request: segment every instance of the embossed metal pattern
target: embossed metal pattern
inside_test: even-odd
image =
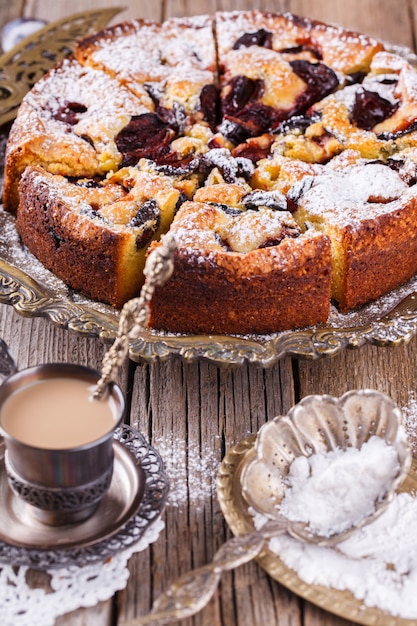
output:
[[[99,531],[95,526],[94,516],[81,525],[73,525],[70,535],[60,528],[45,527],[45,542],[49,545],[41,546],[39,535],[39,524],[35,523],[32,529],[29,521],[23,516],[22,527],[26,531],[25,545],[14,543],[4,537],[0,542],[0,562],[18,565],[25,565],[39,569],[61,568],[73,565],[82,566],[105,559],[135,544],[161,515],[167,499],[169,484],[160,455],[145,439],[138,431],[125,425],[116,430],[115,439],[122,446],[124,455],[129,454],[132,458],[131,465],[136,466],[136,471],[143,473],[143,493],[141,498],[137,498],[136,494],[132,494],[132,506],[122,510],[121,518],[114,523],[98,521]],[[1,484],[0,493],[2,516],[7,515],[7,509],[11,509],[9,517],[18,520],[16,510],[3,480]],[[5,477],[4,458],[0,458],[0,473]],[[82,527],[84,531],[83,539],[79,539],[77,532]],[[123,498],[123,494],[118,494],[118,498]],[[36,536],[31,545],[31,538]],[[132,471],[130,466],[127,473]],[[101,515],[98,509],[97,516]]]
[[[121,11],[121,8],[116,7],[105,9],[98,9],[75,14],[49,24],[23,40],[11,50],[0,57],[0,126],[16,116],[17,110],[24,96],[42,76],[72,51],[73,46],[76,41],[105,27],[112,18]]]
[[[414,292],[407,295],[391,312],[366,324],[345,328],[326,326],[284,332],[266,337],[210,336],[175,335],[149,330],[130,346],[130,358],[138,363],[145,362],[149,363],[166,360],[177,355],[187,361],[202,359],[222,365],[241,365],[246,362],[263,367],[271,366],[285,356],[315,359],[334,355],[346,348],[358,348],[366,344],[390,347],[406,343],[417,333],[417,298]],[[46,317],[58,326],[86,335],[96,337],[107,343],[112,342],[116,334],[118,323],[118,312],[97,305],[94,301],[80,304],[74,301],[70,290],[63,296],[38,282],[29,275],[6,261],[0,247],[0,303],[12,305],[18,314],[31,317]]]
[[[6,450],[5,459],[5,466],[10,486],[14,493],[31,505],[38,508],[46,510],[51,510],[59,512],[68,512],[77,511],[82,508],[91,506],[99,502],[108,490],[112,479],[112,467],[108,468],[105,474],[86,486],[77,488],[57,489],[46,489],[22,479],[14,470],[8,461],[8,456]]]
[[[398,470],[383,494],[379,494],[375,501],[373,514],[355,522],[354,527],[349,527],[335,535],[336,543],[344,539],[383,512],[392,500],[397,490],[408,474],[411,463],[411,451],[402,423],[402,413],[390,397],[373,389],[360,389],[346,392],[339,399],[329,395],[310,395],[305,397],[289,411],[287,415],[274,418],[263,425],[257,435],[253,457],[243,468],[241,476],[241,487],[244,498],[252,508],[270,519],[276,519],[278,505],[285,495],[285,481],[290,471],[291,464],[297,457],[353,448],[358,449],[375,434],[395,449],[398,461]],[[320,536],[312,533],[308,523],[288,522],[288,533],[300,539],[322,545],[332,544],[331,535]]]
[[[307,583],[300,579],[297,574],[283,563],[278,556],[266,549],[255,559],[259,565],[274,579],[299,596],[331,613],[365,626],[410,626],[415,625],[415,621],[389,615],[377,608],[367,607],[349,592]],[[252,457],[256,436],[252,435],[242,440],[227,453],[222,462],[217,479],[217,493],[223,514],[230,528],[235,535],[239,536],[251,533],[254,529],[253,521],[248,511],[248,505],[243,497],[241,487],[241,475],[246,465]],[[411,468],[400,490],[410,493],[415,493],[417,489],[417,460],[413,459]]]

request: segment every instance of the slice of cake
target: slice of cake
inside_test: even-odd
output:
[[[209,16],[198,16],[189,18],[173,18],[161,24],[146,20],[131,20],[104,30],[97,34],[80,42],[74,52],[81,64],[99,68],[114,76],[135,93],[141,93],[145,87],[155,104],[155,110],[162,121],[181,127],[190,122],[204,121],[211,126],[215,125],[216,91],[215,85],[216,65],[216,56],[212,20]]]
[[[150,326],[182,333],[265,333],[306,326],[326,321],[329,313],[330,281],[330,242],[326,236],[314,231],[303,233],[287,210],[284,196],[277,194],[246,193],[236,185],[227,191],[222,183],[200,192],[204,202],[187,202],[182,205],[170,229],[177,243],[173,275],[164,286],[156,289],[151,304]]]
[[[416,145],[417,75],[414,68],[402,57],[386,52],[378,52],[372,60],[370,70],[360,82],[345,86],[312,106],[305,115],[296,116],[281,124],[275,131],[275,140],[271,145],[271,152],[312,163],[325,162],[345,150],[356,150],[365,158],[386,160],[389,156],[406,147]]]
[[[242,12],[220,13],[216,15],[216,33],[220,66],[221,102],[222,122],[219,131],[235,145],[244,142],[249,138],[273,131],[286,119],[305,113],[309,107],[343,85],[347,78],[368,71],[373,55],[384,47],[379,42],[355,33],[289,14],[274,14],[252,11]]]
[[[398,173],[382,163],[374,162],[358,162],[339,169],[328,168],[325,174],[305,179],[289,192],[296,207],[294,216],[301,227],[316,230],[324,234],[332,241],[332,297],[338,304],[343,313],[375,299],[404,283],[417,272],[417,189],[415,185],[410,187],[402,179]]]
[[[21,179],[21,199],[17,214],[17,229],[23,241],[44,266],[61,278],[71,287],[97,300],[121,307],[125,301],[138,294],[143,280],[143,271],[146,250],[152,239],[159,238],[169,227],[181,197],[180,192],[174,188],[169,178],[131,168],[119,173],[117,179],[98,183],[89,179],[80,179],[72,182],[61,176],[52,174],[39,167],[27,167]]]

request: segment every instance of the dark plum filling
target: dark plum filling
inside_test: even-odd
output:
[[[311,63],[305,60],[296,60],[289,62],[296,75],[300,77],[307,85],[307,89],[298,100],[294,113],[301,113],[314,103],[325,97],[334,91],[339,85],[339,80],[333,69],[322,63]]]
[[[414,121],[409,125],[395,132],[389,132],[381,133],[377,135],[378,139],[387,140],[394,140],[417,130],[417,121]]]
[[[227,214],[232,216],[236,216],[242,213],[242,210],[238,208],[232,207],[228,205],[221,203],[213,202],[209,202],[210,205],[220,209],[224,211]]]
[[[247,104],[252,105],[258,98],[262,96],[264,85],[263,81],[249,78],[243,75],[239,75],[232,78],[232,79],[225,89],[222,104],[223,113],[232,116],[236,115],[244,111]]]
[[[332,93],[339,85],[339,81],[334,71],[323,63],[313,63],[303,60],[290,61],[291,68],[306,84],[306,89],[294,104],[292,110],[282,110],[264,104],[260,101],[264,88],[263,80],[255,80],[242,75],[234,77],[223,90],[222,107],[223,121],[219,129],[229,140],[236,144],[243,143],[250,137],[254,137],[275,129],[285,120],[292,116],[302,114],[315,102]]]
[[[158,205],[155,200],[147,200],[138,210],[135,216],[129,221],[129,226],[134,227],[142,227],[143,229],[141,234],[136,238],[136,247],[139,249],[150,240],[157,230],[160,223],[160,210]]]
[[[321,51],[317,47],[310,44],[301,44],[293,47],[278,50],[282,54],[291,54],[289,55],[299,54],[306,51],[312,54],[312,56],[318,60],[322,60],[323,57]]]
[[[356,94],[355,101],[352,113],[352,121],[360,128],[364,130],[370,130],[379,123],[392,116],[398,108],[400,102],[391,102],[382,97],[377,92],[361,89]]]
[[[280,244],[284,239],[289,238],[296,238],[300,236],[300,232],[298,228],[292,228],[288,226],[287,227],[283,227],[279,237],[273,238],[268,239],[261,244],[258,248],[264,248],[276,246]]]
[[[155,113],[146,113],[138,116],[132,116],[131,121],[120,131],[115,140],[118,149],[122,155],[122,166],[127,166],[134,165],[142,158],[152,159],[158,163],[170,152],[170,143],[173,139],[175,135],[174,131]]]
[[[217,167],[221,173],[226,183],[236,183],[239,178],[249,179],[253,172],[253,165],[249,160],[242,158],[234,158],[227,149],[213,149],[201,156],[201,169],[206,169],[208,173],[213,167]]]
[[[274,133],[278,134],[282,133],[283,134],[290,133],[295,131],[299,131],[303,132],[311,125],[320,121],[321,117],[321,113],[315,112],[311,115],[295,115],[284,121],[280,124],[274,129]]]
[[[235,43],[233,47],[234,50],[244,47],[258,46],[268,48],[272,48],[272,33],[263,29],[261,29],[255,32],[243,34]]]
[[[71,126],[76,125],[79,121],[79,116],[87,111],[87,107],[81,103],[65,101],[57,110],[51,111],[53,118],[58,121],[67,124]]]
[[[353,84],[357,84],[362,83],[362,82],[366,75],[366,72],[360,71],[352,73],[346,76],[346,83],[350,85]]]
[[[212,130],[215,130],[218,122],[219,117],[218,94],[218,90],[215,85],[205,85],[201,91],[200,96],[200,109],[203,114],[203,118],[209,125]]]
[[[155,113],[160,119],[164,123],[175,129],[175,132],[181,132],[186,125],[187,117],[185,110],[178,102],[174,102],[172,108],[168,108],[161,105],[160,103],[163,93],[160,87],[154,83],[145,83],[144,86],[152,100],[155,106]]]
[[[267,207],[273,210],[283,211],[287,210],[287,202],[284,195],[277,191],[269,191],[257,190],[249,193],[242,199],[242,203],[248,210],[257,210],[260,206]]]
[[[190,155],[181,159],[178,154],[174,152],[170,152],[166,157],[160,159],[159,163],[156,167],[156,170],[166,175],[179,176],[188,175],[198,171],[200,167],[200,158],[193,155]]]
[[[68,181],[74,184],[79,187],[88,188],[96,188],[101,187],[102,180],[98,177],[90,178],[92,179],[81,178],[81,179],[74,177],[68,177]]]
[[[249,137],[257,136],[267,131],[270,127],[277,113],[273,108],[262,103],[258,100],[263,94],[264,84],[262,80],[255,80],[242,75],[233,78],[223,91],[222,106],[222,111],[223,121],[219,130],[229,139],[235,144],[242,143]]]
[[[393,170],[399,172],[401,179],[409,186],[414,186],[417,182],[417,164],[408,165],[407,167],[404,159],[392,157],[387,159],[387,165]]]
[[[292,213],[296,211],[298,207],[298,203],[301,198],[312,186],[314,182],[314,177],[310,176],[306,176],[291,187],[287,194],[287,206],[288,210]]]

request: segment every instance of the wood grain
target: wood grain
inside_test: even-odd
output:
[[[130,420],[163,454],[172,485],[171,497],[164,515],[165,527],[157,542],[147,550],[134,556],[129,563],[130,578],[125,589],[112,600],[92,608],[76,611],[57,620],[57,626],[122,626],[128,620],[149,610],[155,597],[179,575],[210,560],[216,550],[230,534],[218,505],[215,486],[216,469],[226,451],[249,433],[254,433],[268,420],[287,411],[300,398],[313,393],[328,393],[338,396],[350,389],[368,387],[388,393],[402,407],[417,388],[417,337],[407,345],[389,349],[370,346],[343,352],[332,358],[313,361],[285,358],[267,370],[248,365],[233,369],[202,362],[188,364],[178,359],[151,365],[127,364],[120,374],[120,383],[131,405]],[[259,9],[267,11],[288,11],[341,25],[400,45],[413,46],[417,27],[417,0],[252,0],[132,0],[116,3],[112,0],[73,0],[70,5],[54,0],[30,0],[10,3],[2,0],[0,4],[0,25],[17,16],[35,17],[52,21],[68,14],[99,7],[121,6],[126,7],[113,21],[136,17],[158,20],[202,13],[213,14],[216,10]],[[183,626],[349,626],[350,622],[334,616],[300,599],[272,580],[253,562],[224,576],[215,597],[199,616],[179,623]],[[58,328],[42,318],[22,318],[11,307],[0,305],[0,335],[7,341],[20,369],[40,362],[61,361],[78,362],[99,368],[106,348],[97,340],[80,336]],[[45,584],[41,575],[32,573],[34,584]]]

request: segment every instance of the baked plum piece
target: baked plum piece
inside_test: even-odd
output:
[[[313,163],[324,163],[346,150],[357,150],[363,158],[386,160],[400,151],[417,146],[417,109],[416,105],[417,77],[415,70],[403,57],[387,52],[378,52],[372,60],[369,73],[361,77],[361,82],[348,84],[310,107],[306,115],[294,116],[277,127],[275,131],[275,140],[271,145],[270,152]]]
[[[310,106],[334,91],[348,80],[367,72],[373,55],[383,48],[382,44],[362,35],[289,14],[276,14],[251,11],[247,12],[224,12],[216,14],[216,32],[220,65],[221,103],[222,122],[219,129],[227,139],[236,145],[274,129],[283,121],[293,116],[305,113]],[[335,39],[340,43],[334,46]]]

